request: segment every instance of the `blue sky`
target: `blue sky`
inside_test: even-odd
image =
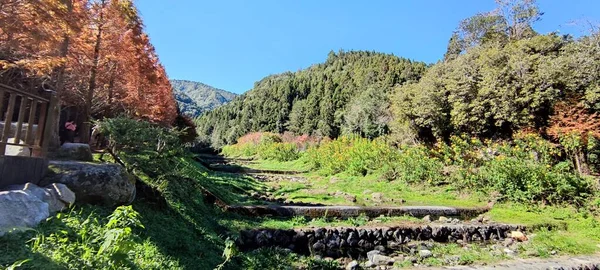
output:
[[[136,2],[146,25],[146,29],[170,78],[199,81],[220,88],[238,93],[248,91],[255,82],[268,75],[288,71],[295,71],[325,60],[329,50],[374,50],[431,63],[439,60],[444,54],[449,37],[460,21],[477,13],[492,10],[495,5],[493,0],[265,0],[142,0]],[[580,35],[585,28],[571,25],[573,20],[600,20],[600,0],[538,0],[540,8],[546,14],[535,26],[536,31],[544,33],[555,31]]]

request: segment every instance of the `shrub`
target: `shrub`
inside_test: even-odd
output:
[[[306,160],[309,165],[327,175],[336,174],[342,172],[347,172],[353,175],[365,175],[373,171],[380,169],[383,165],[388,164],[394,161],[398,151],[389,146],[382,139],[370,140],[356,136],[344,136],[337,139],[329,141],[324,141],[318,146],[313,146],[307,151]]]
[[[395,171],[396,178],[404,181],[408,183],[421,183],[423,182],[436,185],[443,182],[444,176],[442,171],[444,167],[443,163],[439,159],[430,157],[428,148],[422,146],[412,146],[403,148],[398,156],[396,161],[391,169]]]
[[[502,155],[480,167],[478,172],[469,176],[465,184],[469,187],[485,191],[489,193],[494,192],[499,192],[503,199],[506,200],[530,203],[536,201],[540,201],[548,203],[556,203],[568,201],[577,203],[581,203],[586,198],[593,192],[591,183],[589,179],[583,178],[576,174],[572,173],[571,164],[563,162],[556,165],[554,167],[530,160],[525,160],[514,157],[506,157]]]
[[[300,157],[300,153],[294,143],[282,143],[276,142],[274,143],[261,143],[258,147],[258,156],[263,159],[270,159],[280,161],[292,161],[297,159]]]
[[[180,139],[181,132],[176,128],[167,128],[156,125],[146,121],[132,119],[124,117],[118,117],[116,118],[106,119],[100,122],[101,131],[107,139],[112,150],[126,150],[132,153],[146,152],[151,155],[165,155],[174,156],[183,154],[185,152]]]

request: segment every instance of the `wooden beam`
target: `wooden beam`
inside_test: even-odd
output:
[[[11,94],[9,98],[8,110],[4,121],[4,128],[2,136],[2,138],[0,141],[0,156],[4,156],[6,148],[6,143],[8,140],[9,135],[10,137],[10,131],[12,123],[12,119],[14,111],[14,108],[16,100],[16,94]]]
[[[15,143],[19,143],[21,138],[22,129],[22,125],[25,117],[25,111],[27,106],[28,100],[28,98],[24,96],[21,96],[21,100],[17,124],[17,130],[16,130],[14,138],[15,138]]]
[[[46,156],[49,144],[50,144],[50,140],[52,136],[53,129],[56,124],[56,116],[52,113],[55,109],[58,104],[58,98],[55,92],[50,93],[50,101],[47,110],[40,112],[46,115],[46,121],[43,127],[44,132],[43,133],[42,146],[41,144],[42,150],[42,156]],[[38,129],[42,129],[41,128],[38,124]]]
[[[25,138],[25,142],[28,144],[33,144],[33,142],[29,142],[33,139],[31,138],[34,125],[35,118],[38,104],[38,102],[34,100],[31,101],[30,112],[28,121],[28,125]],[[38,125],[38,129],[40,128]]]

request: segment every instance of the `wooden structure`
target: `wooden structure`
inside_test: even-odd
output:
[[[56,95],[53,91],[47,91],[41,95],[32,94],[0,83],[0,188],[10,185],[31,182],[37,184],[47,171],[48,161],[46,157],[53,126],[56,125],[56,119],[52,113],[58,102]]]

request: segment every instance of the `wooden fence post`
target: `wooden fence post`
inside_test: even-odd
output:
[[[58,98],[55,91],[54,93],[53,90],[50,94],[49,104],[46,111],[42,112],[46,114],[46,120],[43,128],[44,130],[41,148],[42,148],[42,156],[46,157],[48,148],[52,135],[53,129],[56,124],[56,117],[54,113],[52,113],[56,108],[58,104]],[[37,128],[42,128],[41,126]]]

